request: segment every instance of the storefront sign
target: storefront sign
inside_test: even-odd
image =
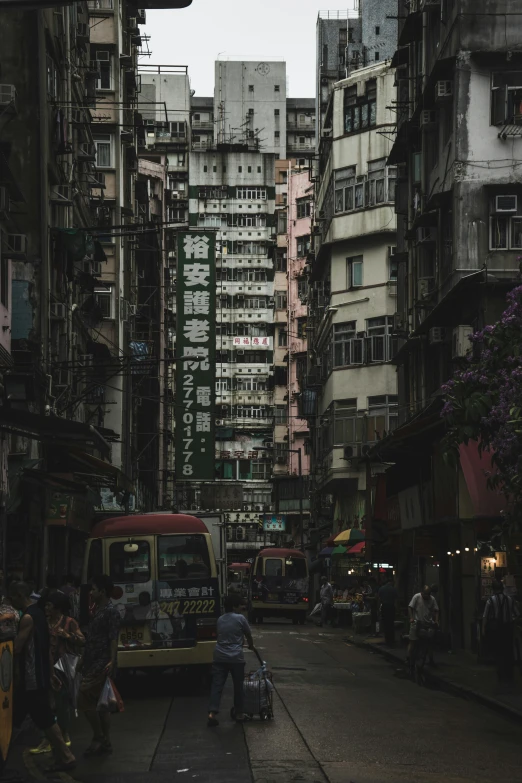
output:
[[[53,526],[66,526],[71,508],[72,508],[72,496],[57,492],[52,492],[51,495],[47,515],[47,524]]]
[[[263,518],[263,530],[268,532],[269,531],[284,532],[286,529],[286,515],[272,515],[271,517],[265,516]]]
[[[176,395],[175,437],[176,473],[177,480],[213,480],[215,472],[214,442],[215,372],[215,234],[211,232],[183,233],[178,234],[177,270]]]
[[[206,509],[232,510],[242,508],[243,498],[243,489],[241,485],[227,484],[205,484],[201,486],[200,507]]]
[[[232,337],[232,345],[241,348],[256,348],[268,350],[272,348],[272,337],[258,337],[242,336]]]

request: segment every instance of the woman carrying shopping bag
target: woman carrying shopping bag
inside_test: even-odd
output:
[[[68,617],[65,613],[68,608],[68,598],[61,592],[57,591],[50,594],[45,605],[45,611],[49,626],[51,659],[54,666],[66,653],[79,654],[85,642],[84,638],[75,619]],[[70,747],[71,743],[69,734],[71,718],[71,704],[68,684],[53,670],[51,681],[52,689],[52,698],[58,724],[62,733],[65,743]],[[35,755],[50,752],[51,748],[47,739],[43,738],[40,744],[36,747],[31,749],[30,753]]]

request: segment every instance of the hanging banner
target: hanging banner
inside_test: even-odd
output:
[[[175,439],[176,477],[177,481],[212,480],[215,476],[214,436],[215,378],[215,297],[216,293],[215,270],[215,232],[184,233],[178,233],[177,268],[176,391]]]

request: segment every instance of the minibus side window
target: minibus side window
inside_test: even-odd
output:
[[[90,544],[87,568],[87,581],[90,582],[94,576],[103,574],[102,539],[93,539]]]

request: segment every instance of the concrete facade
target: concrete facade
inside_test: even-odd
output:
[[[315,502],[318,515],[325,506],[332,506],[335,514],[334,532],[348,526],[359,525],[365,510],[366,469],[363,456],[372,443],[397,425],[397,389],[395,369],[391,364],[393,352],[393,315],[396,309],[396,271],[393,258],[395,248],[396,222],[394,207],[396,170],[386,164],[392,141],[378,130],[392,120],[390,107],[394,86],[394,71],[384,63],[359,70],[334,85],[320,144],[320,170],[315,211],[315,255],[312,260],[309,287],[309,355],[308,388],[316,397],[316,415],[310,419],[314,442]],[[353,111],[368,117],[367,127],[353,126]],[[347,104],[347,96],[354,95],[353,104]]]

